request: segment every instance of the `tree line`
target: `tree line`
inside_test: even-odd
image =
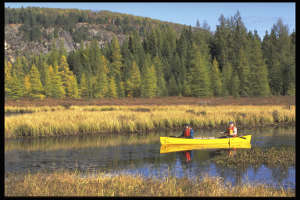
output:
[[[151,26],[142,38],[137,30],[129,32],[127,39],[121,45],[116,37],[106,44],[104,48],[100,48],[96,39],[85,45],[82,40],[80,48],[69,53],[65,50],[62,43],[57,47],[53,44],[50,52],[44,55],[36,55],[29,57],[19,56],[14,63],[5,60],[5,95],[9,98],[31,97],[36,98],[52,97],[57,98],[97,98],[108,97],[112,98],[135,97],[180,96],[206,97],[213,96],[259,96],[282,95],[295,95],[295,32],[289,33],[288,27],[280,19],[273,26],[270,33],[266,32],[262,41],[256,31],[252,32],[247,30],[242,20],[239,11],[233,17],[227,18],[221,15],[214,35],[209,30],[184,27],[179,34],[172,26]]]

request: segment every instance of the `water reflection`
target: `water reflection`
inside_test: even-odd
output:
[[[39,171],[78,170],[84,173],[103,171],[117,174],[121,173],[140,174],[147,177],[155,176],[160,177],[171,175],[178,177],[198,178],[207,174],[211,176],[220,176],[233,184],[242,184],[248,181],[251,183],[265,183],[269,184],[295,188],[295,166],[291,165],[285,168],[270,167],[263,165],[252,165],[238,168],[226,167],[215,162],[214,158],[220,156],[225,156],[225,160],[234,159],[241,151],[248,151],[248,149],[231,148],[213,149],[196,149],[184,147],[179,151],[168,148],[164,149],[169,153],[161,153],[161,146],[159,143],[159,136],[165,135],[173,133],[160,133],[147,136],[135,137],[137,136],[96,136],[55,138],[29,139],[15,140],[5,141],[5,172],[16,172],[25,173],[29,170],[34,172]],[[295,143],[295,133],[290,135],[295,129],[282,130],[265,129],[261,130],[249,130],[247,134],[253,132],[253,135],[251,148],[258,147],[281,144],[289,145]],[[212,132],[205,133],[197,132],[200,136],[207,135],[212,136]]]

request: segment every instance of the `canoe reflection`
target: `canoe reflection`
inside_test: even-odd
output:
[[[243,149],[249,149],[251,148],[251,144],[249,143],[245,144],[236,144],[232,145],[226,144],[220,145],[174,145],[176,144],[170,145],[161,145],[160,150],[160,152],[161,154],[166,153],[184,151],[188,151],[200,149],[228,149],[232,151],[234,151],[234,149],[242,148]]]

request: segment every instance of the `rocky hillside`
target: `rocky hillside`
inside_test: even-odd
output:
[[[81,42],[76,42],[72,36],[70,32],[66,31],[61,28],[58,28],[57,33],[57,37],[50,39],[46,37],[42,37],[39,41],[32,41],[24,40],[22,31],[20,31],[21,24],[9,24],[5,26],[5,55],[9,60],[14,61],[14,57],[18,55],[34,54],[47,53],[50,49],[54,42],[58,47],[60,41],[63,41],[65,49],[69,52],[79,47]],[[100,47],[104,46],[105,42],[111,41],[113,35],[116,35],[118,38],[121,44],[126,37],[126,35],[122,34],[116,34],[111,31],[106,30],[102,25],[89,24],[85,23],[78,23],[75,28],[85,27],[88,31],[88,39],[83,41],[84,44],[89,43],[92,39],[96,39],[98,42]],[[49,28],[41,30],[49,35],[53,34],[55,28]]]
[[[111,40],[115,34],[118,39],[121,44],[127,36],[135,30],[142,38],[147,33],[147,29],[152,26],[162,25],[171,26],[178,32],[185,26],[183,25],[146,18],[106,11],[95,12],[89,11],[84,11],[73,9],[61,9],[39,8],[18,8],[14,9],[10,8],[5,8],[5,57],[12,62],[17,55],[21,55],[47,53],[50,49],[54,42],[57,46],[63,40],[65,49],[69,52],[79,47],[81,42],[85,44],[96,38],[101,48],[107,42]]]

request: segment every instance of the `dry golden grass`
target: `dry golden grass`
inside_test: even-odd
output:
[[[29,114],[11,116],[5,118],[5,138],[28,136],[49,136],[72,135],[98,133],[145,132],[154,130],[171,129],[181,128],[183,124],[189,123],[195,128],[205,128],[210,127],[212,128],[225,127],[229,121],[235,121],[238,127],[253,127],[277,124],[295,124],[295,106],[288,110],[286,106],[208,106],[183,105],[177,106],[85,106],[70,106],[68,109],[59,107],[51,112],[43,112],[39,111]],[[28,111],[36,108],[27,107]]]
[[[24,175],[18,174],[6,174],[5,181],[5,196],[199,196],[229,196],[240,197],[245,196],[274,197],[295,197],[295,190],[281,188],[277,189],[262,184],[258,185],[243,184],[242,186],[232,186],[226,183],[219,177],[210,177],[206,176],[202,180],[198,179],[195,181],[184,178],[167,177],[161,180],[154,178],[145,178],[141,176],[123,175],[123,174],[116,176],[108,176],[103,173],[99,173],[95,176],[87,178],[80,177],[77,172],[64,172],[44,173],[41,172],[34,174],[29,173]]]

